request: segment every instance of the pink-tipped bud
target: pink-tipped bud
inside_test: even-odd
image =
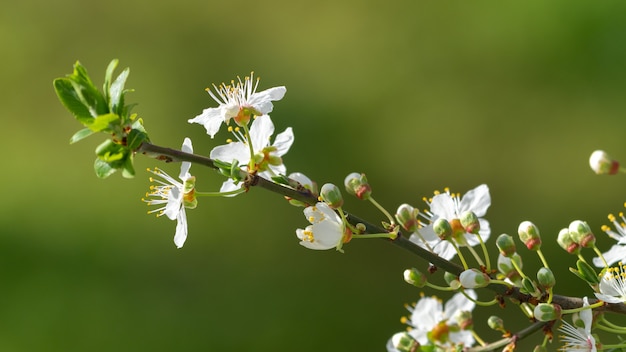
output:
[[[605,174],[611,175],[616,174],[619,170],[619,162],[613,159],[605,152],[601,150],[595,150],[591,155],[589,160],[589,164],[591,168],[595,173],[600,175]]]
[[[368,182],[365,174],[351,173],[345,178],[344,183],[346,189],[349,194],[353,195],[362,200],[367,200],[371,195],[371,187]]]
[[[410,232],[417,232],[419,225],[417,217],[419,213],[419,210],[415,208],[408,204],[403,204],[398,207],[395,217],[398,222],[403,229]]]
[[[589,226],[586,222],[580,220],[576,220],[571,222],[568,229],[571,235],[572,239],[582,247],[587,248],[594,247],[596,239]]]
[[[506,257],[509,257],[516,253],[516,249],[513,237],[507,234],[501,234],[496,240],[496,244],[502,255]]]
[[[452,227],[448,221],[446,219],[442,218],[438,218],[433,224],[433,229],[435,233],[440,239],[445,240],[450,240],[453,233]]]
[[[461,213],[460,221],[462,226],[465,230],[465,232],[473,234],[478,234],[478,233],[480,229],[480,223],[478,218],[475,213],[470,211],[467,211],[462,214]]]
[[[530,221],[524,221],[519,225],[518,230],[518,234],[520,239],[526,246],[530,250],[536,251],[540,249],[542,243],[538,228]]]
[[[565,250],[569,253],[574,255],[578,255],[580,251],[580,245],[573,239],[571,234],[568,228],[564,228],[560,230],[560,231],[557,237],[557,243]]]

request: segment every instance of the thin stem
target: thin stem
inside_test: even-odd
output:
[[[548,263],[547,262],[540,248],[539,250],[538,248],[537,253],[542,263],[545,268],[549,269]]]
[[[390,224],[393,225],[395,224],[394,218],[389,214],[389,212],[376,201],[371,197],[370,196],[369,200],[372,204],[382,212],[388,219]]]
[[[597,254],[604,264],[604,267],[606,268],[610,267],[609,266],[604,257],[602,252],[597,248],[595,244],[594,244],[592,248],[593,248],[594,252]]]
[[[545,325],[550,323],[537,322],[533,324],[522,330],[510,337],[502,339],[498,341],[482,346],[467,349],[467,352],[483,352],[492,351],[500,348],[509,344],[532,334],[539,330]]]

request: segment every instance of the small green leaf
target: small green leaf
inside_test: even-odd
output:
[[[76,143],[77,142],[93,134],[95,132],[88,128],[86,128],[81,130],[80,130],[73,135],[70,139],[70,144]]]
[[[110,99],[109,92],[112,80],[113,73],[118,64],[118,60],[117,59],[113,59],[109,64],[106,70],[105,76],[105,80],[103,86],[103,90],[105,94],[105,99]]]
[[[91,124],[88,125],[88,128],[95,132],[103,131],[103,130],[107,129],[110,125],[112,123],[119,120],[120,118],[117,114],[111,113],[107,114],[98,116],[93,120]]]
[[[106,178],[111,175],[117,171],[115,168],[111,167],[111,165],[104,161],[99,158],[96,158],[94,165],[94,169],[96,174],[99,178]]]
[[[133,129],[128,133],[127,140],[127,147],[131,150],[136,150],[144,141],[148,141],[148,137],[145,131],[137,130],[138,129]]]
[[[576,264],[577,267],[581,277],[590,284],[595,285],[593,284],[597,284],[600,282],[598,276],[598,275],[595,271],[590,265],[585,262],[581,260],[578,260]]]
[[[89,108],[84,102],[79,92],[75,88],[75,84],[69,78],[58,78],[52,81],[57,95],[62,104],[77,118],[92,119],[93,117]]]
[[[121,115],[123,114],[124,101],[123,97],[124,93],[124,86],[129,74],[129,68],[126,68],[116,79],[111,85],[108,94],[110,99],[109,104],[110,111],[117,113]]]
[[[122,176],[125,178],[133,178],[135,175],[135,170],[133,164],[133,158],[132,154],[128,154],[130,155],[126,158],[122,171]]]

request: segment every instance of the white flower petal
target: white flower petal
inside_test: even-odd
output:
[[[294,141],[294,135],[291,127],[288,127],[286,130],[276,136],[273,146],[277,148],[275,155],[282,156],[286,154],[289,150]]]
[[[607,262],[608,265],[611,265],[617,262],[622,261],[626,261],[626,246],[616,244],[611,247],[607,252],[603,253],[603,256]],[[593,258],[593,263],[598,267],[604,267],[604,262],[598,257]]]
[[[273,109],[273,105],[271,101],[279,100],[283,98],[286,92],[286,88],[283,86],[278,87],[274,87],[251,95],[248,103],[251,105],[257,110],[263,114],[269,114]]]
[[[252,141],[252,145],[255,153],[257,153],[270,144],[270,138],[274,132],[274,125],[269,116],[267,115],[263,115],[257,117],[252,123],[250,130],[250,137]]]
[[[167,203],[163,212],[170,220],[176,219],[180,210],[182,206],[182,190],[178,187],[173,187],[169,189],[169,193]]]
[[[182,162],[181,165],[181,170],[179,176],[180,179],[184,181],[190,178],[191,176],[189,172],[191,166],[191,162]],[[189,153],[193,153],[193,148],[191,140],[189,138],[185,138],[182,147],[182,151],[185,152]]]
[[[435,221],[437,218],[442,217],[449,221],[458,217],[458,215],[456,212],[456,206],[454,201],[450,194],[446,193],[442,193],[433,197],[432,201],[430,205],[430,211],[437,217],[433,217],[432,221]]]
[[[186,240],[188,232],[187,223],[185,208],[181,206],[181,209],[177,217],[177,221],[176,232],[174,238],[174,242],[177,248],[182,248]]]
[[[224,145],[220,145],[213,148],[209,154],[211,159],[219,160],[224,162],[231,163],[236,159],[240,165],[245,166],[250,160],[250,153],[249,149],[247,145],[241,142],[233,142]]]
[[[477,217],[483,217],[486,213],[491,203],[491,199],[488,186],[483,184],[469,191],[463,196],[459,205],[459,212],[462,213],[466,211],[470,211],[474,212]]]
[[[461,293],[457,293],[450,299],[446,302],[444,310],[444,319],[449,319],[453,318],[462,311],[471,311],[475,308],[475,303],[467,298]],[[475,291],[470,289],[465,290],[466,294],[474,299],[477,297]]]
[[[208,108],[204,109],[202,113],[194,118],[187,121],[190,123],[195,123],[202,124],[206,129],[208,134],[213,138],[216,133],[218,132],[221,125],[224,121],[224,117],[221,108]]]

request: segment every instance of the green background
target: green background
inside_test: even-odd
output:
[[[198,209],[188,212],[189,239],[180,251],[172,243],[175,222],[145,214],[148,209],[140,200],[150,185],[144,168],[158,166],[175,175],[179,165],[161,165],[144,157],[136,157],[137,177],[128,181],[117,174],[101,181],[93,173],[94,148],[103,140],[99,135],[69,146],[69,137],[81,127],[62,107],[52,90],[52,80],[71,72],[73,62],[80,59],[100,87],[108,61],[119,57],[121,67],[131,67],[128,102],[139,102],[138,112],[155,144],[178,148],[185,136],[192,138],[196,152],[206,154],[228,136],[224,132],[211,141],[202,127],[185,122],[215,103],[202,89],[253,71],[261,78],[261,89],[285,84],[288,93],[271,114],[279,132],[293,126],[296,143],[284,159],[289,171],[302,171],[320,183],[341,183],[348,172],[366,172],[374,188],[374,197],[391,211],[405,201],[423,209],[422,197],[446,186],[462,193],[484,182],[490,186],[493,202],[488,214],[494,238],[501,233],[515,234],[519,222],[530,219],[542,230],[545,253],[557,276],[558,293],[590,297],[593,292],[566,270],[576,262],[555,244],[556,233],[575,219],[587,220],[597,234],[600,247],[605,250],[613,243],[599,230],[608,213],[623,211],[625,178],[593,175],[586,160],[594,149],[604,149],[619,158],[625,158],[626,6],[623,2],[544,1],[504,2],[476,1],[192,1],[23,1],[6,2],[0,11],[2,155],[0,225],[0,351],[381,351],[391,334],[404,328],[398,319],[407,313],[402,304],[417,300],[420,291],[402,282],[402,271],[409,266],[426,267],[424,262],[383,241],[354,241],[345,247],[346,253],[308,251],[299,245],[294,230],[307,224],[301,212],[271,193],[256,189],[232,199],[200,199]],[[486,328],[486,315],[500,314],[510,329],[520,329],[527,321],[512,305],[504,311],[495,308],[478,312],[474,324],[486,340],[498,337]],[[199,191],[216,190],[223,179],[209,169],[193,166]],[[383,219],[369,205],[347,198],[346,209],[373,221]],[[538,259],[520,248],[530,275],[539,267]],[[528,350],[539,337],[520,343]]]

